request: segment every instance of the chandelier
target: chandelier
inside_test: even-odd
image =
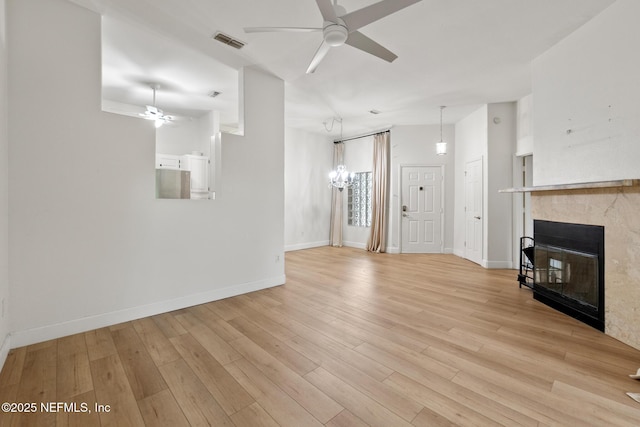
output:
[[[329,175],[330,181],[329,187],[333,187],[337,189],[342,192],[344,188],[348,188],[354,185],[353,181],[355,175],[352,171],[351,173],[346,169],[345,165],[338,165],[336,170],[332,171]]]

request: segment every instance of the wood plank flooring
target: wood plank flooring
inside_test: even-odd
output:
[[[403,255],[373,254],[358,249],[325,247],[286,253],[286,285],[12,350],[0,375],[0,402],[36,402],[36,413],[0,413],[1,426],[189,426],[452,426],[640,426],[640,405],[625,395],[626,391],[640,392],[640,382],[627,377],[640,367],[640,352],[533,300],[530,289],[519,289],[514,270],[488,270],[451,255]],[[75,402],[80,411],[84,404],[91,412],[43,412],[40,402]],[[105,410],[94,410],[97,403]]]

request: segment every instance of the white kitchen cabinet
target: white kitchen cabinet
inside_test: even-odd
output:
[[[185,155],[181,157],[181,169],[189,170],[191,173],[191,199],[208,199],[209,185],[208,173],[209,169],[209,158],[205,156],[191,155]]]
[[[183,169],[181,166],[183,156],[176,155],[162,154],[156,153],[156,169],[169,169],[178,170]]]

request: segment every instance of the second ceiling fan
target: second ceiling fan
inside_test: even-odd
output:
[[[315,54],[306,72],[313,73],[331,48],[347,44],[389,62],[393,61],[397,58],[395,54],[358,31],[362,27],[394,13],[421,0],[384,0],[363,8],[349,13],[341,6],[337,4],[337,0],[332,5],[331,0],[315,0],[324,20],[323,27],[248,27],[243,29],[248,33],[259,32],[302,32],[323,31],[323,40]]]

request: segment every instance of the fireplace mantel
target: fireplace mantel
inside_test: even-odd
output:
[[[525,187],[511,188],[498,190],[501,193],[522,193],[527,192],[550,191],[575,190],[604,188],[629,187],[640,186],[640,179],[625,179],[621,180],[602,181],[582,183],[563,184]]]

